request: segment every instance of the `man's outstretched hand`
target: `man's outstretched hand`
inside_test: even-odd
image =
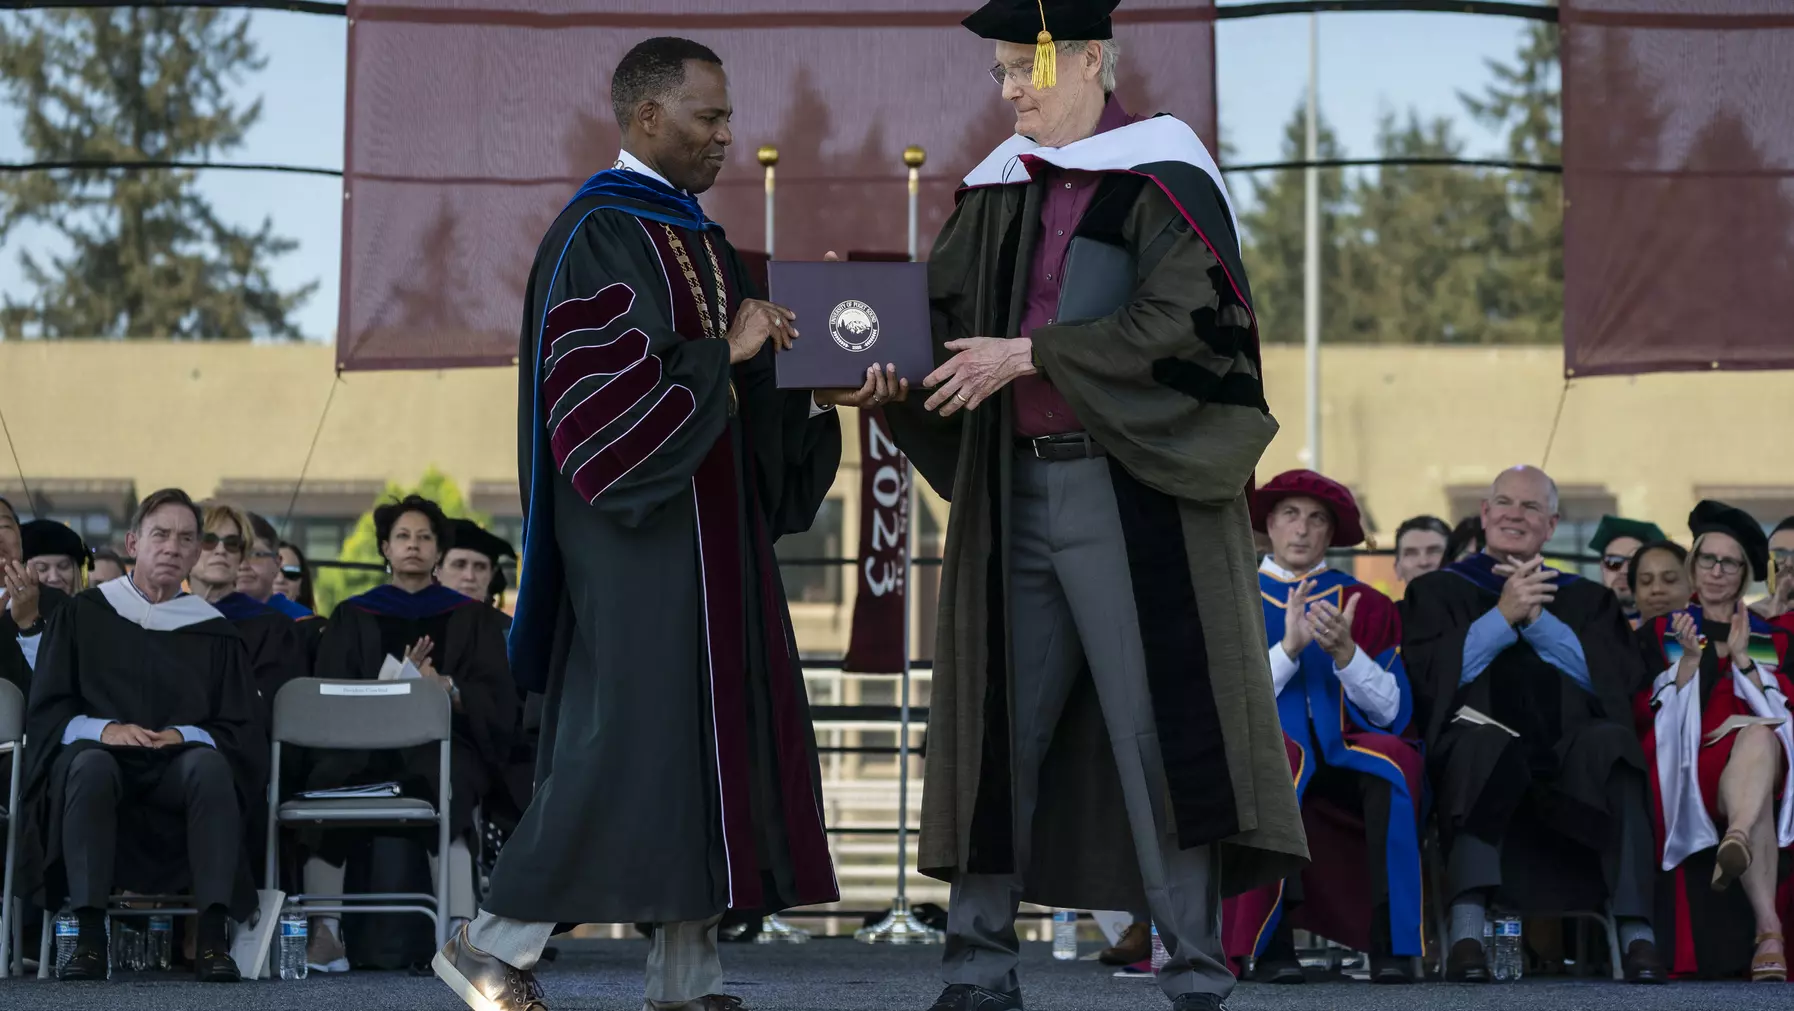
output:
[[[865,383],[858,389],[829,389],[812,391],[815,401],[819,406],[842,406],[860,408],[877,407],[887,403],[907,400],[909,389],[908,379],[897,379],[895,364],[887,364],[882,369],[875,364],[867,369]]]

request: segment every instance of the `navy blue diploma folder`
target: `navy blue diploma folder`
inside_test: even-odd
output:
[[[782,389],[859,388],[864,384],[868,367],[895,363],[899,379],[908,379],[913,389],[934,369],[925,263],[871,261],[823,262],[773,261],[769,266],[770,300],[795,312],[799,337],[791,349],[776,353],[777,386]]]

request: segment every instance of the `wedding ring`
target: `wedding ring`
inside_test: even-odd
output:
[[[963,393],[956,394],[955,399],[961,402],[968,402],[969,398]]]

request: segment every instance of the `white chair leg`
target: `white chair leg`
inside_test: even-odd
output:
[[[38,978],[42,980],[51,978],[53,974],[53,964],[52,947],[54,924],[52,914],[47,910],[43,913],[40,943]]]
[[[1611,963],[1611,976],[1614,981],[1624,981],[1623,955],[1621,950],[1616,918],[1609,907],[1602,912],[1600,921],[1607,934]]]

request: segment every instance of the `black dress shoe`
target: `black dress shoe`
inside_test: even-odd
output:
[[[1450,982],[1477,983],[1490,983],[1491,976],[1485,951],[1481,942],[1473,938],[1464,938],[1454,943],[1447,954],[1446,979]]]
[[[931,1007],[929,1011],[1022,1011],[1023,1005],[1020,991],[1004,992],[989,990],[969,984],[951,984],[945,988]]]
[[[476,949],[467,939],[467,930],[464,925],[433,958],[431,965],[436,975],[452,988],[469,1007],[479,1011],[549,1011],[544,995],[533,973],[510,965],[494,956]]]
[[[1372,955],[1370,963],[1370,981],[1379,984],[1399,985],[1413,983],[1413,978],[1410,971],[1411,958],[1389,955]]]
[[[1222,998],[1216,994],[1199,992],[1191,992],[1176,997],[1172,1003],[1172,1011],[1226,1011],[1226,1006]]]
[[[236,983],[241,981],[241,973],[232,956],[226,950],[207,948],[197,954],[194,963],[195,979],[200,982]]]
[[[78,943],[70,958],[58,971],[58,979],[63,980],[105,980],[108,976],[108,960],[106,950],[102,947],[88,947]]]
[[[1644,984],[1659,984],[1667,982],[1668,974],[1662,963],[1654,943],[1642,939],[1633,941],[1628,947],[1623,960],[1623,971],[1626,982]]]
[[[1292,958],[1260,959],[1254,966],[1253,981],[1266,984],[1281,985],[1303,984],[1308,980],[1299,961]]]

